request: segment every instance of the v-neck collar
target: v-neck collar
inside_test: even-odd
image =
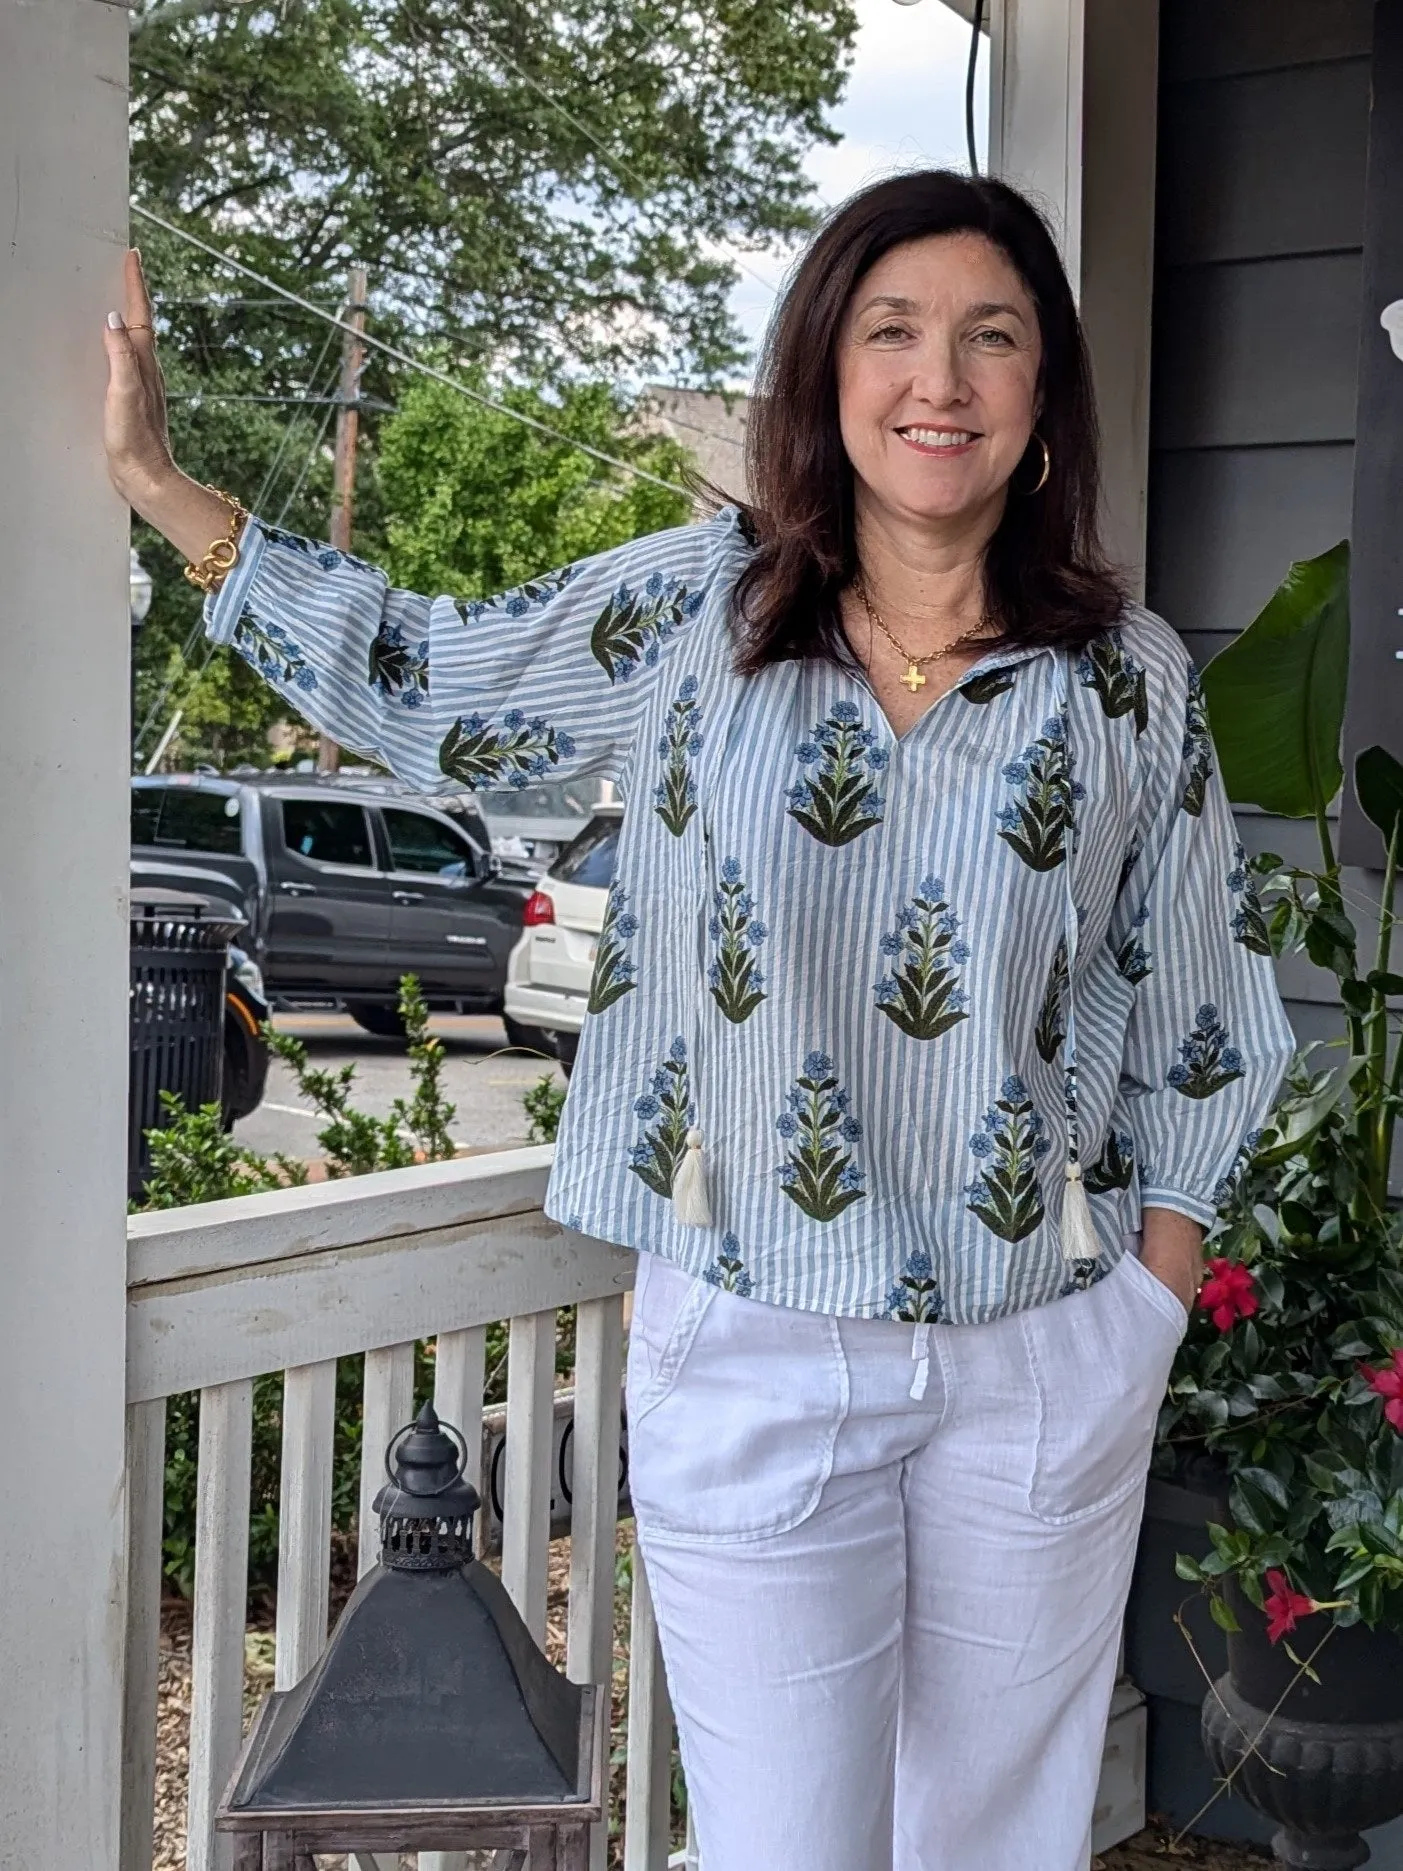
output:
[[[844,671],[873,703],[878,719],[893,748],[905,747],[947,700],[981,676],[992,674],[1002,669],[1019,667],[1044,655],[1056,656],[1058,652],[1052,646],[1042,645],[991,651],[970,667],[960,680],[928,704],[919,716],[901,733],[897,732],[862,668],[856,665]]]

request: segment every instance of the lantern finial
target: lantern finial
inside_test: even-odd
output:
[[[425,1403],[416,1420],[395,1433],[386,1454],[387,1485],[379,1491],[373,1505],[381,1520],[381,1563],[390,1569],[424,1571],[454,1570],[472,1560],[472,1518],[481,1504],[477,1490],[463,1478],[467,1463],[466,1441],[457,1429],[441,1423],[430,1402]]]

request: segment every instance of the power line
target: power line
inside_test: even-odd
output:
[[[480,405],[635,478],[651,483],[690,501],[693,497],[681,486],[568,435],[543,422],[479,392],[368,332],[362,341],[384,355]],[[322,319],[339,331],[356,329],[346,321],[325,312],[301,296],[291,292],[178,225],[168,221],[141,205],[133,202],[131,211],[204,252],[207,256]]]

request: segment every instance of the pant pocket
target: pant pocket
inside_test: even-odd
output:
[[[759,1539],[792,1530],[813,1513],[832,1468],[834,1444],[849,1403],[847,1369],[834,1319],[746,1300],[696,1281],[708,1297],[704,1305],[682,1306],[657,1371],[650,1375],[641,1356],[630,1359],[628,1386],[630,1493],[643,1536],[696,1544]]]
[[[1142,1290],[1137,1282],[1155,1279],[1128,1254],[1110,1275],[1092,1288],[1022,1315],[1023,1330],[1037,1401],[1038,1425],[1030,1495],[1032,1513],[1051,1525],[1067,1525],[1106,1512],[1143,1484],[1148,1469],[1156,1421],[1183,1326],[1173,1314],[1184,1310],[1165,1288],[1163,1303]]]

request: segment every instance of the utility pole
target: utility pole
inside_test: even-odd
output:
[[[334,482],[329,531],[330,543],[339,550],[349,553],[351,546],[359,418],[360,382],[366,359],[366,349],[359,336],[365,329],[368,291],[367,268],[357,264],[349,269],[347,323],[354,329],[343,332],[342,354],[335,435]],[[324,733],[318,738],[317,771],[334,773],[339,766],[340,748]]]

